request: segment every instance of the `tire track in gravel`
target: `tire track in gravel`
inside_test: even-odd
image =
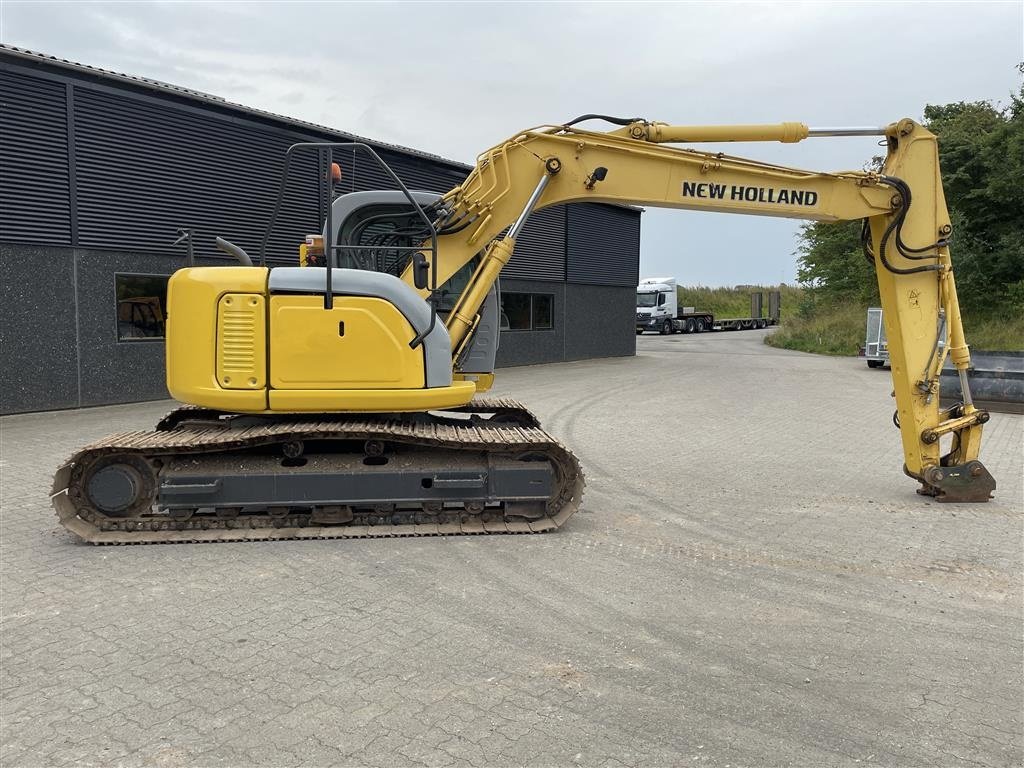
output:
[[[507,550],[500,559],[486,554],[463,563],[476,582],[483,584],[503,584],[511,594],[522,594],[529,600],[528,620],[519,622],[519,614],[496,602],[479,604],[472,614],[461,617],[481,631],[516,638],[515,646],[530,658],[529,667],[564,659],[576,665],[599,693],[615,695],[617,686],[627,685],[654,709],[672,707],[674,692],[650,693],[662,680],[685,680],[715,686],[702,689],[697,712],[719,726],[725,724],[763,738],[765,732],[751,728],[749,716],[737,716],[736,695],[745,690],[748,697],[783,701],[793,694],[799,694],[799,703],[789,705],[803,711],[793,726],[832,706],[842,705],[846,714],[872,726],[865,733],[875,734],[888,722],[872,697],[857,702],[831,688],[806,689],[802,681],[806,669],[781,657],[767,659],[750,653],[750,646],[741,638],[711,629],[692,629],[685,622],[673,628],[665,626],[665,613],[647,604],[630,611],[611,601],[622,598],[596,584],[579,586],[562,574],[576,572],[556,570],[539,581],[528,569],[536,561],[527,553]],[[655,576],[665,581],[665,562]],[[807,611],[796,611],[797,619],[806,620]],[[686,573],[679,573],[678,584],[686,581]],[[711,624],[720,625],[721,616],[712,618]],[[600,700],[590,705],[601,709]]]
[[[577,516],[570,528],[580,532],[570,537],[558,535],[561,546],[587,546],[605,544],[616,534],[621,552],[623,545],[622,532],[607,526],[603,535],[596,531],[587,531],[585,542],[578,538],[583,524],[600,525],[594,513],[594,497],[609,499],[602,486],[610,481],[629,493],[637,509],[635,513],[612,513],[629,532],[638,534],[627,539],[635,557],[643,557],[651,550],[663,555],[709,561],[717,560],[736,565],[790,570],[792,576],[817,589],[832,590],[835,578],[860,573],[876,578],[894,578],[904,581],[930,582],[935,588],[965,590],[988,600],[1007,594],[1014,588],[1015,581],[1006,574],[992,569],[978,568],[967,574],[914,564],[868,565],[854,561],[810,556],[799,548],[789,548],[790,552],[779,552],[780,542],[772,542],[771,547],[735,528],[692,519],[691,511],[666,497],[650,492],[647,485],[630,476],[620,475],[588,453],[579,456],[588,478],[588,487],[581,512],[591,515]],[[568,447],[585,442],[578,439],[581,419],[591,408],[636,388],[635,381],[628,381],[574,401],[556,411],[549,420],[551,432],[564,436]],[[684,543],[654,534],[654,525],[644,510],[654,508],[673,515],[672,522],[693,538]],[[861,500],[839,494],[827,494],[806,499],[807,504],[838,505],[855,503]],[[677,376],[674,382],[684,389],[687,381],[699,378],[700,371],[687,371],[686,376]],[[860,590],[866,595],[874,595],[873,587],[865,583]]]

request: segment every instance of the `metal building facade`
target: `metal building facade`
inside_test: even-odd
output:
[[[183,265],[184,249],[173,245],[178,227],[193,229],[197,264],[229,264],[212,243],[217,234],[257,253],[277,191],[286,147],[300,141],[353,141],[349,134],[232,104],[205,94],[0,45],[0,412],[7,413],[166,398],[162,340],[118,341],[115,275],[168,275]],[[633,316],[639,257],[639,210],[587,204],[553,207],[533,214],[501,279],[502,292],[510,301],[532,296],[534,325],[502,332],[499,366],[634,354]],[[310,158],[293,165],[285,204],[267,250],[269,264],[295,264],[297,245],[307,233],[319,231],[322,202],[317,199],[315,161]],[[409,188],[445,191],[463,180],[470,167],[422,152],[367,140]],[[336,156],[343,169],[342,192],[393,186],[367,156],[349,150]]]

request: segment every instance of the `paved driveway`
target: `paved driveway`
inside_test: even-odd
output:
[[[525,400],[581,458],[589,478],[583,510],[555,535],[101,548],[80,544],[56,525],[46,497],[52,471],[75,447],[111,431],[150,426],[170,405],[161,403],[9,417],[2,420],[2,765],[7,766],[578,765],[803,765],[1012,766],[1024,762],[1022,639],[1022,416],[992,415],[982,456],[999,482],[998,499],[986,505],[940,505],[921,499],[902,472],[887,375],[860,362],[777,351],[761,344],[761,332],[640,338],[638,357],[504,370],[497,391]]]

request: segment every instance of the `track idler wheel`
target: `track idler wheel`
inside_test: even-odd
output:
[[[141,515],[151,510],[155,498],[156,478],[152,467],[139,456],[114,456],[103,457],[86,470],[81,486],[84,492],[86,502],[96,511],[110,518],[129,518]]]

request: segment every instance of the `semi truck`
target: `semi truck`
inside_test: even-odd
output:
[[[780,291],[768,291],[767,315],[765,311],[764,294],[760,292],[751,293],[751,313],[746,317],[715,318],[712,312],[698,311],[693,307],[678,307],[677,283],[675,277],[654,277],[642,279],[637,287],[636,314],[636,334],[640,335],[646,331],[655,331],[665,336],[676,332],[693,333],[716,330],[741,330],[767,327],[778,324],[781,299]]]

